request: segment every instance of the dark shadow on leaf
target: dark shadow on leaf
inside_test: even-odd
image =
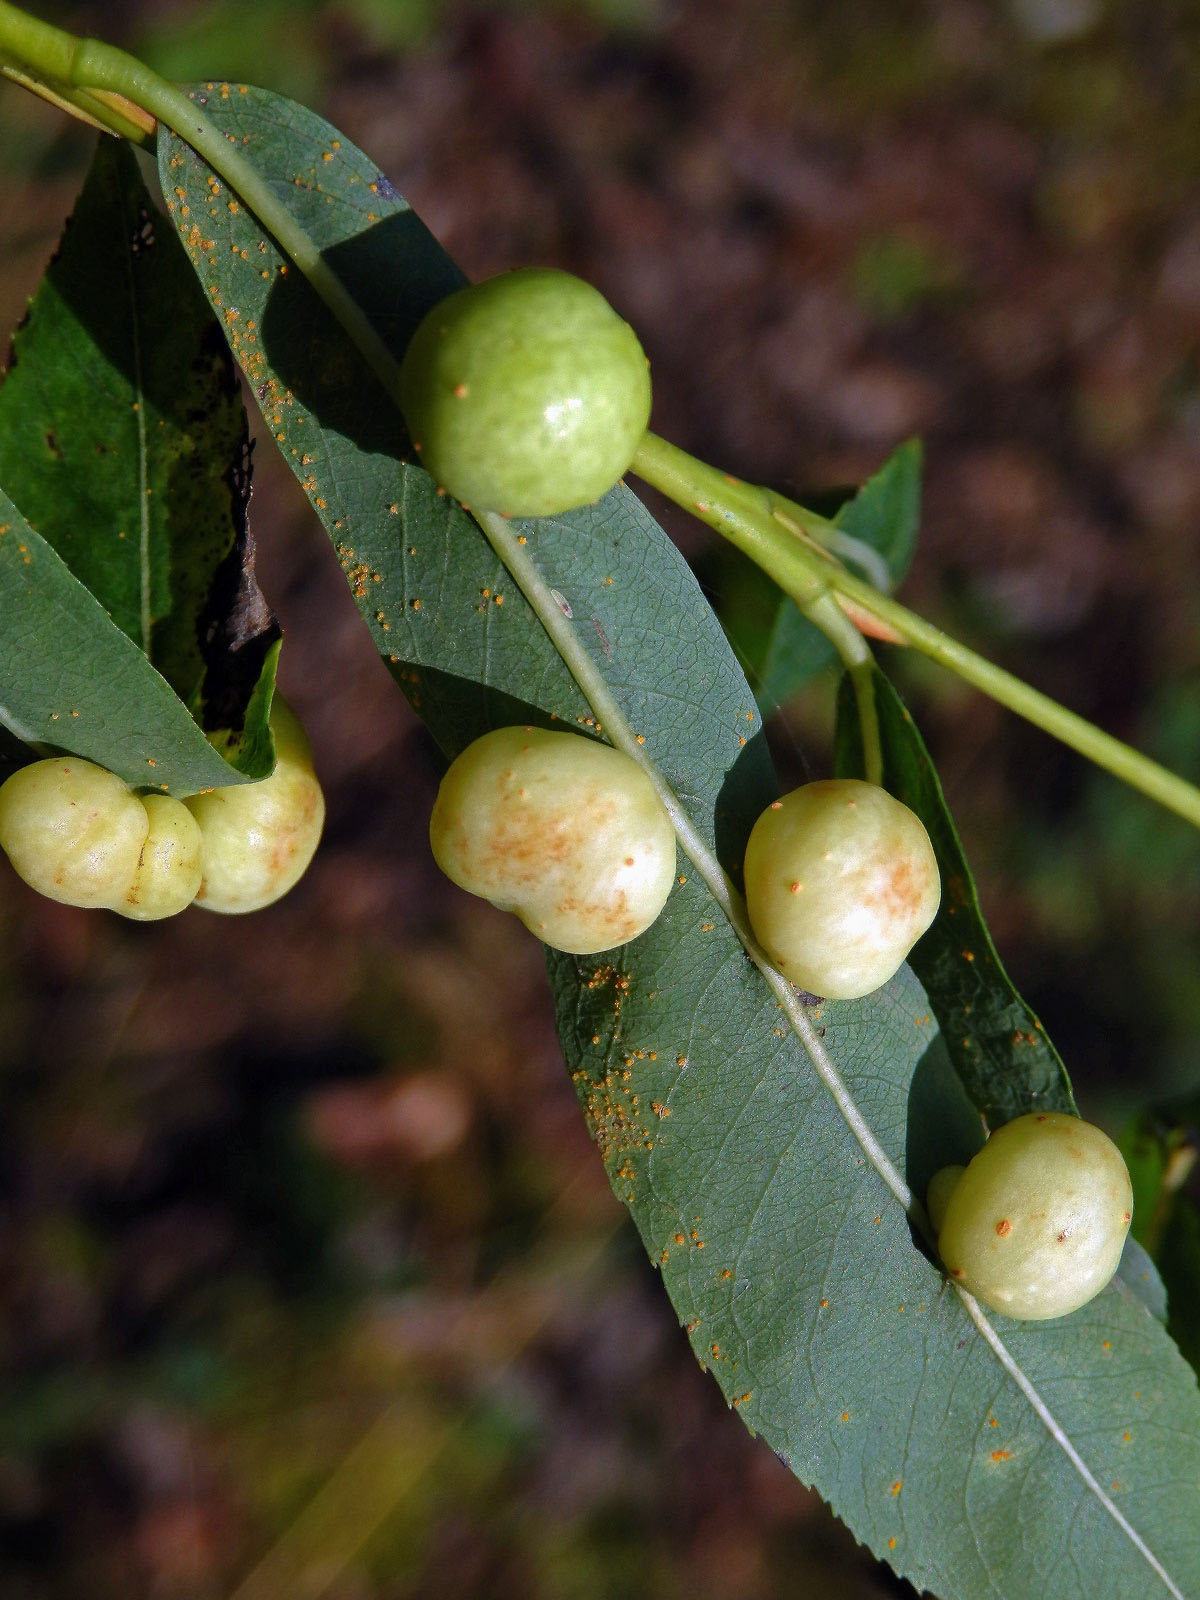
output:
[[[917,1199],[924,1205],[929,1182],[936,1172],[947,1165],[965,1165],[984,1142],[984,1131],[981,1119],[967,1097],[939,1033],[919,1059],[909,1087],[906,1133],[905,1178]],[[918,1247],[927,1251],[927,1244],[914,1232],[914,1241]]]
[[[20,767],[36,758],[36,753],[15,736],[8,728],[0,723],[0,784]]]
[[[260,333],[269,365],[289,392],[312,413],[322,428],[335,430],[362,450],[403,457],[409,448],[396,405],[366,366],[350,339],[304,277],[295,271],[277,278],[267,299]],[[414,212],[403,209],[322,253],[322,259],[352,294],[390,351],[400,358],[420,320],[432,306],[467,282]],[[264,403],[272,398],[266,387],[257,397]]]
[[[714,828],[717,855],[721,865],[741,892],[743,881],[742,866],[747,838],[761,810],[760,800],[764,792],[774,793],[777,787],[766,776],[772,769],[765,735],[760,730],[741,750],[726,774],[715,803]]]
[[[402,662],[388,665],[399,687],[430,730],[436,730],[437,743],[449,762],[474,739],[495,728],[528,725],[561,732],[568,731],[588,736],[584,729],[566,726],[561,718],[554,719],[543,709],[523,700],[461,676],[423,666],[415,673]]]

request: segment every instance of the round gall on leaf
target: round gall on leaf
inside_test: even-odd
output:
[[[635,334],[595,288],[567,272],[524,268],[462,289],[434,306],[419,326],[406,352],[401,373],[401,404],[411,437],[425,468],[462,503],[472,508],[521,517],[551,516],[598,499],[612,488],[629,466],[649,420],[651,388],[646,358]]]
[[[320,839],[325,811],[323,794],[313,769],[310,746],[299,721],[277,693],[271,706],[270,725],[275,739],[276,765],[272,773],[262,781],[228,786],[188,798],[186,805],[198,823],[203,837],[203,880],[194,903],[215,912],[245,913],[268,906],[290,890],[307,869]]]
[[[939,1251],[950,1277],[989,1307],[1016,1319],[1037,1320],[1061,1316],[1078,1308],[1098,1294],[1116,1273],[1130,1224],[1133,1204],[1129,1175],[1120,1151],[1099,1128],[1062,1112],[1026,1114],[999,1128],[973,1158],[947,1201],[939,1235]]]
[[[574,954],[597,953],[634,939],[654,922],[664,906],[675,877],[675,835],[669,816],[648,778],[634,761],[615,749],[579,735],[512,726],[487,733],[468,746],[448,768],[430,816],[430,842],[439,867],[461,887],[518,916],[547,945]]]
[[[790,792],[765,810],[750,833],[743,864],[747,909],[755,935],[775,964],[793,984],[814,994],[836,999],[852,999],[876,990],[896,973],[914,943],[933,921],[940,899],[940,878],[932,846],[923,824],[910,809],[876,785],[850,779],[812,782]]]
[[[141,921],[159,920],[179,913],[191,903],[201,886],[203,843],[200,827],[184,803],[168,796],[150,794],[141,800],[149,819],[149,832],[142,846],[136,870],[123,895],[113,902],[112,909],[129,918]]]
[[[16,771],[0,788],[0,845],[23,880],[46,897],[72,906],[110,908],[121,900],[135,874],[150,824],[145,805],[118,776],[83,758],[68,756],[39,760]]]

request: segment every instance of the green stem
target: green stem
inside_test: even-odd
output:
[[[859,715],[868,781],[879,783],[882,773],[882,757],[873,684],[874,660],[863,636],[840,609],[829,589],[838,567],[819,551],[809,551],[798,537],[786,535],[776,522],[781,507],[793,508],[766,489],[737,480],[701,462],[649,431],[641,440],[631,469],[711,526],[767,572],[796,603],[803,614],[831,640],[851,679]]]
[[[832,588],[902,634],[906,642],[1107,771],[1196,826],[1200,828],[1200,789],[972,650],[849,573],[840,572],[831,577]]]
[[[72,83],[72,72],[81,41],[70,34],[25,13],[8,3],[0,3],[0,73],[62,108],[104,130],[144,144],[152,132],[152,124],[137,115],[136,106],[123,107],[107,95],[99,95]]]
[[[878,785],[882,782],[883,760],[874,683],[876,663],[864,636],[843,612],[832,594],[827,593],[802,608],[803,614],[826,634],[837,650],[854,691],[863,749],[865,777],[868,782]]]
[[[826,525],[824,519],[772,493],[734,480],[647,433],[634,459],[632,470],[684,508],[693,512],[755,560],[805,612],[815,598],[814,589],[841,595],[890,627],[901,639],[1107,771],[1200,828],[1200,789],[973,651],[835,563],[809,541]]]
[[[761,567],[804,609],[830,590],[835,564],[807,550],[801,540],[788,536],[773,520],[776,499],[765,489],[745,483],[697,460],[667,441],[647,431],[639,445],[629,469],[719,533]]]
[[[81,41],[75,36],[24,12],[5,0],[0,0],[0,58],[6,65],[15,64],[57,84],[70,84],[73,59]]]
[[[391,394],[396,394],[400,366],[302,225],[296,221],[265,180],[191,98],[126,52],[98,41],[80,39],[29,16],[4,0],[0,0],[0,60],[13,62],[23,76],[42,78],[58,97],[91,107],[96,92],[121,96],[150,113],[192,147],[239,196],[305,276],[354,341]]]

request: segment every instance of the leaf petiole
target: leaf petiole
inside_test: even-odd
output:
[[[818,590],[830,592],[876,621],[897,639],[920,651],[1113,775],[1200,828],[1200,789],[972,650],[850,572],[813,544],[827,520],[769,492],[723,474],[648,432],[639,447],[631,470],[733,543],[767,572],[807,615]]]

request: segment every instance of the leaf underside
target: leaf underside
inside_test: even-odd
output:
[[[1145,1306],[1119,1283],[1073,1317],[1039,1325],[995,1320],[1016,1368],[1040,1398],[1037,1406],[983,1338],[939,1270],[914,1243],[906,1215],[866,1159],[767,990],[688,862],[680,858],[680,882],[659,922],[635,943],[595,959],[549,956],[564,1055],[616,1193],[628,1207],[697,1354],[746,1421],[895,1569],[943,1597],[1105,1597],[1200,1592],[1200,1410],[1194,1377]],[[217,310],[238,308],[229,333],[272,433],[329,532],[360,610],[397,680],[448,754],[488,727],[519,721],[587,727],[588,709],[534,616],[472,521],[408,462],[401,418],[344,334],[247,213],[212,195],[209,170],[178,140],[162,138],[159,173],[201,282]],[[558,519],[515,525],[547,580],[569,603],[577,630],[626,714],[728,868],[737,864],[750,822],[776,791],[752,695],[691,573],[635,497],[619,488],[598,504]],[[369,160],[311,112],[263,91],[223,86],[196,96],[289,205],[396,352],[427,305],[461,281],[455,268]],[[906,970],[874,997],[819,1009],[825,1044],[889,1156],[919,1191],[936,1166],[971,1153],[979,1133],[919,984]],[[1104,1499],[1111,1499],[1175,1578],[1164,1583]],[[1047,1410],[1086,1459],[1099,1487],[1089,1485],[1047,1422]]]
[[[273,760],[265,719],[280,632],[254,580],[254,548],[247,521],[250,475],[247,421],[229,348],[180,244],[144,185],[135,154],[122,142],[103,137],[56,253],[13,340],[8,371],[0,388],[0,482],[24,515],[209,730],[236,728],[242,735],[230,753],[248,776],[265,776]],[[31,642],[50,675],[64,641],[49,633]]]

